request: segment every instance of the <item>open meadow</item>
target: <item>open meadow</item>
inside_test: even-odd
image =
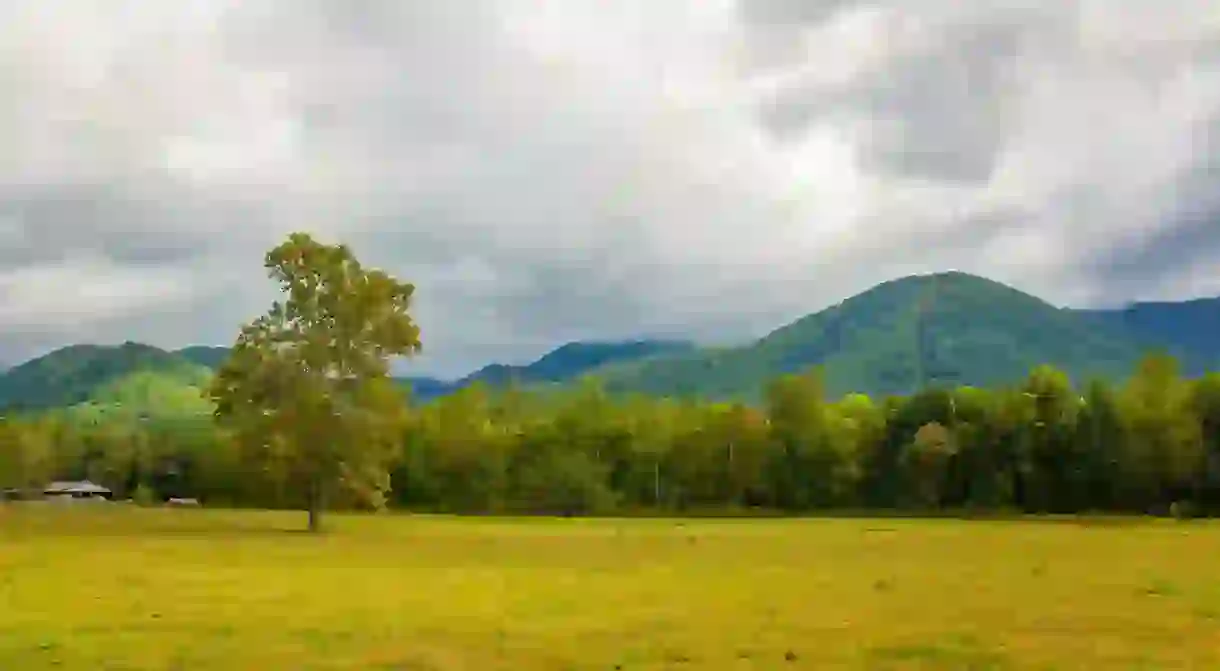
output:
[[[457,669],[1099,669],[1220,668],[1220,527],[1210,523],[841,519],[805,520],[644,520],[459,518],[394,515],[329,517],[326,535],[300,534],[301,513],[0,505],[0,669],[162,670]]]

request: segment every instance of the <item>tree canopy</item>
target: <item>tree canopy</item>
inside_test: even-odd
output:
[[[266,254],[265,267],[287,297],[274,303],[268,312],[242,328],[226,362],[221,366],[208,392],[216,406],[215,417],[233,433],[248,462],[257,464],[282,487],[302,492],[311,530],[319,529],[321,513],[334,494],[350,495],[366,506],[381,507],[389,487],[389,466],[397,450],[406,417],[401,393],[389,376],[390,357],[410,355],[420,351],[419,331],[409,313],[414,287],[379,271],[364,268],[346,245],[323,245],[306,234],[296,233]]]

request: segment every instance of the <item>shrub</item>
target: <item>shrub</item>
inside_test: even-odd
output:
[[[158,502],[159,498],[156,492],[150,487],[144,484],[140,484],[134,491],[132,495],[132,499],[135,504],[142,506],[151,506]]]
[[[1191,519],[1197,516],[1197,511],[1195,505],[1190,501],[1175,501],[1170,505],[1169,512],[1171,517],[1178,520],[1182,520]]]

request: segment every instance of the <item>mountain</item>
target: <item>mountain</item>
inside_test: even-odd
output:
[[[128,342],[118,346],[74,345],[62,348],[12,368],[0,375],[0,407],[8,409],[38,409],[70,406],[91,402],[113,405],[127,403],[160,404],[170,389],[189,395],[188,387],[197,391],[210,377],[210,371],[177,354],[144,344]]]
[[[423,402],[449,394],[458,389],[454,381],[444,380],[432,377],[421,376],[397,377],[396,379],[399,383],[409,388],[411,392],[410,397],[416,401]]]
[[[216,368],[228,357],[228,347],[194,346],[172,351],[130,342],[120,346],[72,345],[27,362],[0,374],[0,408],[32,410],[71,407],[87,413],[99,408],[112,413],[117,409],[147,415],[191,415],[210,411],[201,393]],[[693,349],[690,343],[648,340],[617,343],[569,343],[530,364],[522,366],[491,364],[455,382],[426,377],[401,378],[402,383],[412,388],[415,397],[422,402],[479,382],[501,387],[514,380],[523,384],[556,383],[576,378],[602,365]]]
[[[700,348],[686,342],[656,340],[569,343],[526,365],[490,364],[456,381],[419,376],[399,378],[424,402],[478,382],[498,387],[514,381],[527,386],[567,383],[589,374],[602,378],[610,391],[757,400],[767,381],[781,374],[821,365],[828,392],[833,395],[856,391],[876,395],[908,393],[926,384],[998,385],[1019,380],[1038,364],[1049,363],[1067,371],[1077,382],[1092,377],[1123,378],[1149,349],[1163,349],[1180,358],[1188,375],[1220,367],[1220,298],[1170,303],[1138,303],[1114,311],[1060,308],[998,282],[962,273],[953,272],[894,279],[780,328],[754,342],[738,347]],[[172,351],[130,342],[118,346],[72,345],[0,373],[0,408],[73,408],[82,412],[121,408],[151,414],[201,414],[209,409],[200,391],[228,353],[228,348],[197,346]]]
[[[695,351],[695,346],[690,342],[659,340],[637,340],[622,342],[576,342],[565,344],[527,365],[490,364],[456,381],[448,382],[428,377],[403,378],[404,383],[409,384],[416,399],[424,401],[444,395],[479,382],[492,387],[501,387],[513,382],[525,385],[561,383],[573,380],[607,365],[641,361]]]
[[[1183,357],[1206,338],[1195,332],[1187,336],[1168,325],[1181,323],[1204,324],[1203,309],[1192,320],[1179,316],[1197,309],[1178,307],[1163,311],[1137,310],[1142,316],[1154,312],[1160,319],[1144,318],[1142,330],[1117,316],[1061,308],[997,282],[962,273],[952,272],[897,279],[877,286],[825,310],[800,319],[742,347],[697,351],[628,365],[608,366],[598,372],[612,391],[757,399],[769,378],[821,365],[828,393],[862,392],[877,395],[908,393],[925,384],[997,385],[1018,380],[1037,364],[1049,363],[1065,370],[1077,381],[1093,377],[1122,378],[1149,348],[1162,348]]]
[[[104,417],[124,417],[129,419],[150,418],[162,419],[200,417],[211,413],[214,406],[203,396],[212,371],[198,367],[192,379],[169,374],[163,371],[145,370],[134,372],[97,387],[86,401],[68,406],[65,410],[70,418],[89,421],[98,420]]]
[[[530,364],[521,366],[497,364],[486,366],[458,381],[459,386],[479,381],[494,385],[505,384],[512,380],[523,383],[546,382],[560,382],[576,378],[601,366],[622,362],[645,360],[654,357],[683,353],[694,351],[695,347],[692,343],[679,341],[640,340],[625,342],[575,342],[566,344],[548,353]]]
[[[190,346],[174,351],[172,353],[196,364],[214,370],[219,368],[227,358],[231,348],[215,346]]]
[[[1093,323],[1106,328],[1124,331],[1147,348],[1170,345],[1176,350],[1185,371],[1193,375],[1212,370],[1220,370],[1220,298],[1203,298],[1179,302],[1149,302],[1135,303],[1117,310],[1076,310],[1077,314]]]

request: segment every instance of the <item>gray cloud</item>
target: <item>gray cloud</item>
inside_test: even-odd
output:
[[[872,16],[876,30],[889,37],[889,51],[853,78],[828,86],[817,69],[779,89],[761,108],[760,119],[779,139],[788,139],[829,118],[857,128],[863,166],[867,171],[923,179],[987,183],[1014,126],[1021,93],[1019,70],[1028,52],[1042,52],[1073,27],[1071,11],[991,8],[980,13],[977,6],[966,16],[944,16],[944,11],[931,11],[923,24],[919,13],[905,14],[898,11]],[[810,3],[823,8],[810,14],[819,18],[848,3]],[[787,14],[799,14],[805,3],[766,3],[794,6]]]
[[[154,3],[51,0],[0,6],[0,292],[0,358],[17,359],[67,342],[141,340],[165,346],[228,342],[238,324],[261,311],[273,295],[260,267],[263,251],[293,229],[350,242],[364,258],[416,283],[426,354],[414,368],[454,375],[492,359],[520,361],[572,338],[666,335],[722,342],[750,337],[898,274],[952,268],[988,275],[1061,302],[1090,303],[1220,292],[1215,218],[1216,166],[1200,140],[1220,125],[1220,31],[1205,0],[1134,5],[1107,1],[1012,3],[707,0],[536,3],[523,1],[393,2],[389,0]]]

